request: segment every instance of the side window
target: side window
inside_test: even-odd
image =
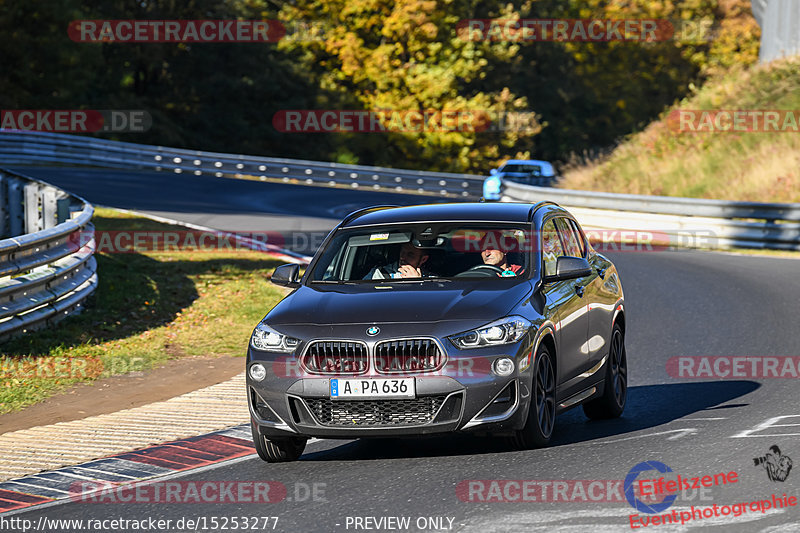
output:
[[[555,275],[557,258],[564,255],[564,251],[559,238],[553,219],[546,221],[542,228],[542,255],[544,263],[544,276]]]
[[[586,247],[586,243],[584,239],[584,236],[576,222],[574,220],[568,219],[567,221],[572,228],[575,236],[576,236],[580,249],[581,253],[581,257],[585,257],[587,252]]]
[[[562,240],[565,246],[565,255],[573,257],[583,257],[581,247],[578,243],[578,238],[575,234],[569,220],[560,216],[557,220],[557,225],[559,233],[561,234]]]

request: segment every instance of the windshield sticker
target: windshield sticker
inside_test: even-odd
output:
[[[381,240],[385,240],[389,238],[389,233],[379,233],[375,234],[371,234],[370,237],[370,241]]]

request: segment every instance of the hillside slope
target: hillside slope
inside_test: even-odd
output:
[[[800,120],[800,56],[746,69],[736,67],[723,76],[710,80],[693,94],[663,113],[660,119],[622,142],[603,160],[567,169],[560,187],[623,193],[710,198],[753,201],[800,202],[800,124],[793,125]],[[694,113],[695,121],[681,123],[678,112],[701,111],[763,111],[782,110],[777,131],[707,131],[715,128],[707,121],[701,131],[702,113]],[[692,126],[699,130],[689,133]],[[762,120],[759,130],[764,129]]]

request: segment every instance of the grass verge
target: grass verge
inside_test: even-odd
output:
[[[677,104],[644,130],[627,138],[605,159],[567,169],[560,186],[565,188],[623,193],[769,202],[800,202],[800,133],[790,123],[779,132],[682,132],[668,112],[677,109],[702,111],[727,110],[793,110],[796,116],[800,111],[800,58],[796,57],[749,68],[734,68],[724,76],[709,80],[690,97]]]
[[[74,383],[114,375],[146,370],[168,359],[189,356],[245,355],[250,332],[261,317],[282,298],[286,291],[267,283],[272,270],[282,262],[263,253],[250,251],[182,251],[131,253],[97,253],[99,285],[86,310],[80,315],[66,319],[53,328],[35,332],[10,340],[0,347],[0,413],[10,412],[38,402]],[[183,227],[166,224],[109,209],[99,208],[93,220],[97,231],[185,231]]]

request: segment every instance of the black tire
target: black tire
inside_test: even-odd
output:
[[[251,421],[251,428],[254,445],[259,457],[263,460],[270,463],[289,462],[299,459],[305,448],[307,439],[299,438],[268,439],[259,432],[258,427],[255,423]]]
[[[537,353],[533,370],[531,401],[525,426],[522,430],[517,431],[514,437],[514,444],[521,449],[540,448],[548,445],[551,439],[555,425],[556,411],[556,403],[555,399],[556,381],[554,369],[550,353],[546,346],[541,345]]]
[[[603,395],[598,398],[584,404],[583,409],[586,416],[591,419],[607,419],[620,417],[624,409],[627,398],[627,359],[622,328],[616,323],[612,330],[608,361],[606,367],[606,374]]]

